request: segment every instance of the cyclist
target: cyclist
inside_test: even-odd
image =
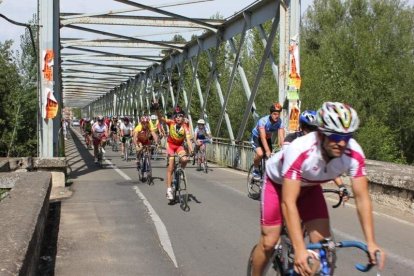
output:
[[[119,125],[117,116],[113,116],[109,126],[111,138],[114,144],[117,144],[118,142],[118,131]]]
[[[152,126],[153,124],[154,129],[156,132],[160,141],[164,136],[165,138],[165,132],[162,126],[162,125],[158,119],[157,115],[154,114],[150,116],[151,122]]]
[[[211,143],[211,133],[209,128],[206,124],[205,120],[200,118],[197,122],[197,127],[195,127],[194,132],[194,145],[195,143],[194,155],[196,156],[197,153],[199,149],[205,149],[205,144],[207,143]],[[194,158],[193,165],[195,164],[195,160]],[[201,166],[197,169],[201,170]]]
[[[120,126],[121,145],[121,149],[122,153],[121,157],[124,157],[125,150],[129,150],[130,149],[125,149],[125,145],[126,139],[130,139],[133,131],[133,126],[129,119],[129,117],[125,116],[123,122]]]
[[[286,149],[286,148],[291,142],[297,138],[317,130],[318,129],[316,120],[317,112],[313,110],[305,110],[300,114],[299,119],[299,124],[300,130],[289,134],[285,137],[282,149]],[[338,177],[333,180],[339,189],[341,197],[343,195],[343,202],[349,201],[349,193],[342,181],[341,177]]]
[[[83,125],[83,127],[85,138],[85,142],[88,149],[90,148],[91,139],[92,129],[92,124],[90,118],[85,118]]]
[[[102,148],[103,153],[105,152],[104,147],[105,147],[105,143],[108,136],[108,129],[105,123],[104,124],[104,120],[103,116],[98,116],[96,122],[92,125],[91,130],[93,139],[94,153],[94,162],[97,163],[98,161],[98,150],[100,145]]]
[[[347,171],[352,179],[352,186],[361,226],[368,246],[370,263],[375,263],[375,251],[381,251],[381,257],[379,268],[383,268],[385,257],[383,251],[378,246],[375,240],[371,201],[369,195],[365,167],[365,158],[361,147],[352,137],[359,125],[359,121],[356,111],[346,104],[335,102],[325,102],[317,113],[318,130],[309,134],[296,139],[285,149],[279,152],[269,159],[266,165],[266,178],[262,192],[261,217],[261,236],[253,254],[253,275],[261,275],[268,261],[279,238],[282,226],[282,219],[286,223],[295,253],[294,267],[300,275],[310,275],[310,269],[308,263],[309,254],[306,248],[301,227],[301,220],[309,235],[311,242],[317,242],[330,235],[328,210],[322,192],[321,184],[332,180]]]
[[[185,112],[181,108],[177,106],[174,111],[172,120],[164,117],[160,114],[159,107],[158,103],[153,103],[153,109],[156,110],[159,121],[166,124],[169,129],[169,134],[167,138],[167,154],[169,162],[167,170],[167,176],[166,181],[167,191],[166,196],[168,200],[173,200],[173,191],[171,186],[173,169],[174,169],[174,159],[173,157],[176,152],[180,157],[181,167],[184,169],[188,161],[187,152],[184,146],[184,142],[187,141],[188,151],[189,155],[192,155],[193,150],[192,148],[190,131],[188,127],[184,122]]]
[[[263,117],[259,119],[256,125],[252,131],[251,141],[250,141],[255,152],[253,176],[254,178],[259,179],[260,177],[260,173],[258,168],[261,161],[263,157],[269,158],[272,152],[272,148],[271,137],[273,132],[277,132],[278,136],[278,147],[281,147],[283,144],[285,132],[283,123],[280,117],[280,114],[282,110],[282,106],[278,103],[275,103],[270,106],[270,114]]]
[[[158,137],[155,131],[155,127],[152,125],[148,116],[142,116],[140,120],[140,122],[135,128],[133,132],[133,140],[136,147],[137,163],[137,168],[140,169],[140,164],[141,154],[144,147],[144,146],[148,146],[151,145],[151,137],[155,142],[157,145],[158,141]]]

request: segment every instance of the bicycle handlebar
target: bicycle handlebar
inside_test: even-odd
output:
[[[339,199],[338,203],[337,203],[334,205],[331,206],[334,208],[338,208],[341,204],[343,201],[343,197],[346,195],[342,194],[341,196],[341,192],[339,190],[333,189],[323,189],[323,193],[333,193],[338,195]]]
[[[369,255],[368,249],[366,244],[361,242],[355,241],[342,241],[340,242],[334,243],[335,248],[336,247],[343,248],[347,248],[352,247],[360,249]],[[370,263],[365,265],[358,262],[355,266],[356,269],[362,272],[367,272],[375,265]],[[311,249],[312,250],[317,249],[321,249],[328,246],[332,246],[333,245],[328,245],[323,242],[319,242],[321,243],[312,243],[307,245],[307,249]]]

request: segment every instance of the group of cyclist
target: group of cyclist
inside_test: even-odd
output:
[[[340,177],[346,173],[351,177],[352,188],[360,223],[367,243],[370,263],[376,263],[375,254],[379,251],[381,255],[378,265],[383,268],[385,257],[383,250],[377,245],[375,240],[371,201],[369,196],[365,165],[365,157],[362,149],[353,137],[359,125],[359,119],[355,110],[347,104],[336,102],[325,102],[318,111],[308,110],[302,112],[299,118],[300,130],[285,136],[285,127],[281,118],[282,104],[276,103],[271,105],[269,114],[259,119],[252,131],[251,143],[255,152],[253,177],[261,177],[258,167],[263,157],[267,159],[263,187],[261,195],[261,231],[260,238],[252,257],[253,275],[262,275],[277,243],[284,223],[287,227],[295,253],[295,270],[302,275],[311,275],[311,270],[308,264],[308,258],[312,257],[306,249],[303,234],[302,224],[306,230],[312,243],[331,236],[328,211],[322,192],[321,184],[331,181],[335,182],[345,197],[348,193]],[[166,145],[168,160],[166,184],[167,189],[166,196],[169,200],[173,199],[172,176],[174,165],[174,155],[179,155],[182,168],[186,166],[191,155],[211,139],[211,134],[203,119],[198,120],[194,133],[194,149],[188,121],[183,110],[179,107],[175,107],[171,120],[160,113],[158,103],[154,102],[151,107],[157,114],[150,117],[146,116],[141,117],[140,123],[134,128],[127,117],[122,124],[113,119],[108,127],[101,116],[90,127],[95,147],[97,134],[119,131],[122,140],[132,135],[138,153],[153,141],[157,144],[162,136],[166,136]],[[273,155],[271,138],[273,134],[277,135],[277,146],[281,149]],[[163,123],[167,128],[167,135],[156,130]],[[157,127],[151,122],[152,118],[157,119]],[[88,132],[89,127],[84,127],[84,132]]]
[[[255,170],[254,177],[260,177],[258,166],[262,158],[267,158],[263,188],[261,194],[261,226],[260,239],[252,254],[252,268],[253,275],[262,275],[278,241],[284,223],[286,226],[295,252],[294,261],[294,270],[301,275],[312,275],[312,271],[309,265],[309,258],[315,258],[312,254],[306,250],[302,226],[306,231],[311,242],[318,242],[331,237],[329,217],[325,200],[322,191],[321,184],[331,181],[335,181],[344,197],[348,194],[340,176],[345,173],[351,177],[352,189],[360,222],[367,244],[370,262],[374,264],[378,263],[380,269],[384,266],[385,256],[383,251],[377,244],[375,240],[372,210],[372,204],[369,196],[365,165],[365,157],[360,146],[352,136],[359,127],[359,119],[355,110],[347,104],[336,102],[325,102],[318,111],[307,110],[301,113],[299,120],[300,130],[285,137],[283,131],[284,126],[279,117],[283,107],[277,103],[270,106],[270,114],[260,119],[253,130],[251,141],[256,154],[254,161]],[[278,133],[278,145],[283,148],[272,156],[271,137],[273,133]],[[378,261],[375,253],[380,253]]]

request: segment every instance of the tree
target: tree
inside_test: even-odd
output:
[[[381,1],[377,0],[316,0],[307,13],[302,30],[301,66],[303,82],[302,99],[306,108],[318,108],[324,100],[348,102],[357,110],[361,120],[361,127],[356,137],[361,137],[362,148],[376,148],[377,152],[368,150],[367,157],[382,160],[413,163],[414,159],[414,136],[413,131],[414,123],[411,119],[414,115],[412,92],[414,77],[412,73],[414,69],[413,55],[414,47],[414,15],[413,10],[398,0]],[[371,135],[377,127],[378,135]],[[386,152],[386,154],[378,154],[378,152]]]

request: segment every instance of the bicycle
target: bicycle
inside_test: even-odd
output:
[[[152,176],[151,155],[151,149],[155,147],[156,146],[150,145],[148,146],[144,146],[139,158],[140,162],[140,167],[137,167],[138,172],[139,176],[139,180],[142,182],[147,182],[148,186],[154,184]]]
[[[263,157],[260,163],[258,168],[260,179],[255,179],[253,176],[254,164],[252,164],[248,172],[247,179],[247,187],[248,197],[256,200],[260,198],[260,196],[264,180],[266,159],[267,158]]]
[[[119,147],[118,143],[117,134],[115,132],[111,132],[110,144],[112,148],[112,151],[117,152],[119,150],[118,145]]]
[[[317,268],[317,275],[326,276],[333,275],[336,259],[335,249],[340,248],[353,247],[358,248],[368,253],[367,247],[364,243],[356,241],[346,241],[336,242],[331,239],[324,239],[322,242],[307,244],[307,250],[319,250],[319,252],[311,252],[320,259],[320,264]],[[292,244],[289,238],[286,226],[284,224],[279,241],[275,247],[275,249],[267,267],[266,267],[264,275],[267,273],[278,275],[297,275],[293,269],[294,265],[294,253]],[[343,200],[346,195],[341,195],[340,190],[330,189],[324,189],[323,193],[334,193],[339,195],[339,202],[331,207],[336,208],[340,206]],[[371,264],[364,265],[358,264],[354,267],[362,272],[367,272],[374,266]],[[247,270],[247,275],[252,275],[252,255],[256,246],[255,244],[250,254]],[[306,230],[303,235],[306,236]]]
[[[132,137],[130,136],[126,137],[125,136],[124,151],[124,160],[128,162],[129,160],[129,156],[133,154],[132,143],[131,144]]]
[[[188,201],[189,197],[187,189],[187,181],[185,173],[185,171],[181,166],[180,160],[183,158],[175,154],[174,156],[169,156],[174,158],[174,167],[172,177],[173,199],[169,203],[173,204],[178,201],[180,204],[181,209],[186,212],[190,211],[190,207],[188,205]],[[177,159],[178,156],[178,161]]]
[[[211,142],[210,141],[209,139],[204,139],[199,141],[205,146],[203,147],[200,146],[194,159],[197,160],[198,168],[199,171],[203,171],[206,173],[208,173],[208,164],[206,156],[206,144]]]

